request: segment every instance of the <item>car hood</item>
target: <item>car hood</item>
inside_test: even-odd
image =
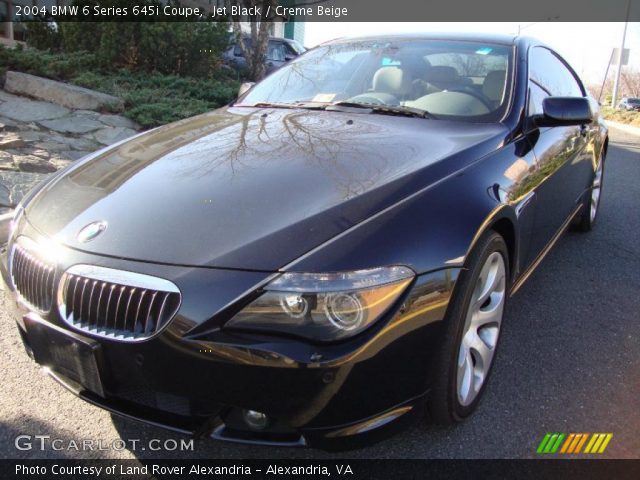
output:
[[[37,229],[67,246],[97,254],[168,264],[273,271],[358,223],[498,147],[505,136],[505,127],[498,124],[475,124],[362,113],[229,107],[152,130],[83,160],[47,183],[26,207],[26,218]],[[83,243],[77,238],[81,228],[99,220],[108,226],[99,236]]]

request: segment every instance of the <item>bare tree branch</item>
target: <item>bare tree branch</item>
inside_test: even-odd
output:
[[[265,57],[267,52],[270,29],[270,24],[273,19],[268,17],[267,13],[270,7],[276,6],[276,0],[240,0],[237,4],[248,9],[256,6],[260,11],[260,15],[252,15],[243,19],[250,24],[250,31],[249,35],[245,36],[242,31],[242,25],[243,18],[239,15],[232,15],[230,19],[236,43],[239,47],[246,61],[249,78],[254,81],[260,80],[265,75]],[[225,4],[229,13],[231,10],[231,0],[225,0]]]

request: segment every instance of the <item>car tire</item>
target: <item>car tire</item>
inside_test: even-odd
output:
[[[594,173],[592,183],[588,193],[583,200],[583,206],[579,215],[574,224],[574,230],[581,232],[587,232],[591,231],[596,221],[599,210],[604,176],[604,168],[605,166],[604,155],[602,155]]]
[[[445,320],[443,339],[435,363],[435,372],[427,402],[427,413],[430,421],[440,424],[451,424],[461,421],[473,413],[479,402],[486,386],[496,353],[509,288],[509,258],[507,245],[501,235],[492,230],[488,230],[481,237],[468,257],[457,281]],[[486,289],[494,287],[484,303],[481,301]],[[496,308],[493,320],[486,314]],[[495,280],[495,286],[488,285],[490,277]],[[495,267],[495,278],[490,275]]]

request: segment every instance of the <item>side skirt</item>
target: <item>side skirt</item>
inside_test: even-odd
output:
[[[579,214],[583,207],[581,203],[567,218],[559,229],[548,243],[528,268],[522,273],[511,287],[510,296],[514,295],[526,281],[554,246],[558,240],[567,229],[573,221],[575,217]]]

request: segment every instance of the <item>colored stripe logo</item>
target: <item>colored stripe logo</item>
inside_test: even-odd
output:
[[[577,454],[581,453],[592,454],[602,454],[606,449],[613,436],[613,433],[572,433],[568,434],[562,433],[547,433],[543,438],[537,449],[537,454]]]

